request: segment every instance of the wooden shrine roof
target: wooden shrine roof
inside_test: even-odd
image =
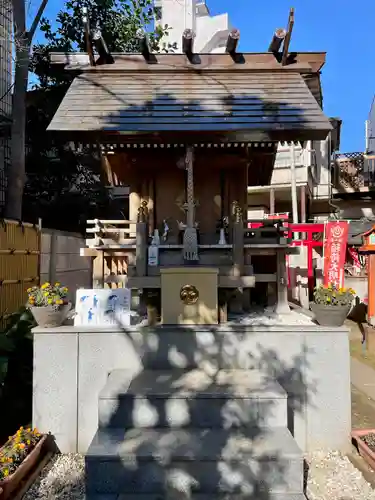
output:
[[[146,64],[140,56],[123,54],[114,65],[88,66],[85,54],[52,54],[52,63],[67,64],[66,68],[78,72],[47,130],[78,134],[121,135],[138,142],[151,137],[170,135],[178,136],[179,140],[195,140],[199,134],[199,141],[212,140],[213,136],[220,137],[221,141],[235,140],[244,141],[315,140],[325,139],[332,126],[320,108],[321,98],[319,71],[324,62],[324,54],[308,54],[296,55],[295,61],[285,66],[277,62],[272,54],[243,54],[244,60],[242,64],[234,63],[229,54],[200,55],[200,64],[189,64],[181,54],[158,56],[158,64]]]

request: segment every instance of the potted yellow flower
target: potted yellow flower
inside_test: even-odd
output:
[[[350,311],[355,295],[355,291],[351,288],[336,288],[334,285],[330,284],[327,286],[320,285],[314,289],[314,301],[311,305],[311,309],[315,316],[317,323],[323,326],[342,326]]]
[[[70,309],[71,309],[71,305],[67,298],[68,288],[63,286],[58,281],[53,285],[47,282],[40,286],[35,286],[27,290],[28,296],[28,306],[39,326],[44,327],[54,327],[61,326],[66,319]]]
[[[14,436],[10,436],[5,444],[0,449],[0,496],[1,500],[10,500],[15,497],[16,492],[20,485],[35,467],[46,452],[49,435],[41,434],[37,429],[25,428],[21,427]]]

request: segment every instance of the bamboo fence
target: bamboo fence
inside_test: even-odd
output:
[[[16,221],[0,219],[0,331],[4,326],[7,318],[25,304],[27,299],[27,288],[39,284],[40,268],[41,234],[41,221],[37,224],[24,223]]]

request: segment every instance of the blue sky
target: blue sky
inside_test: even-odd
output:
[[[343,0],[295,0],[291,3],[285,0],[260,1],[244,0],[206,0],[212,14],[229,13],[232,25],[241,31],[240,50],[248,52],[261,52],[267,50],[273,31],[278,27],[286,27],[290,6],[295,7],[295,22],[290,50],[295,51],[327,51],[327,61],[322,70],[322,79],[324,106],[325,113],[330,116],[340,117],[343,121],[341,141],[341,152],[364,151],[364,123],[367,118],[375,91],[375,0],[359,0],[355,1]],[[57,12],[63,7],[63,0],[50,0],[45,15],[54,20]],[[35,10],[32,3],[31,13]]]

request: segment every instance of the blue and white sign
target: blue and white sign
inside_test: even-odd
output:
[[[114,326],[118,327],[130,325],[130,321],[131,290],[126,288],[120,288],[116,289],[78,289],[76,293],[76,314],[74,320],[74,326],[86,326],[105,327]]]

